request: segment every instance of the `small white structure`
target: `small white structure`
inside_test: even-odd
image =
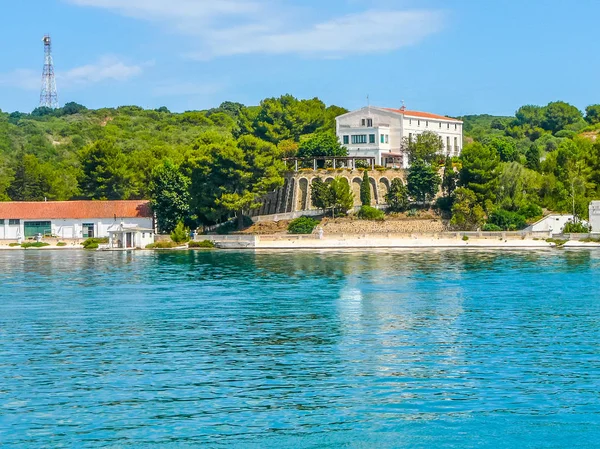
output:
[[[154,243],[154,230],[147,228],[142,228],[134,226],[125,226],[122,222],[121,224],[112,226],[108,231],[109,240],[108,249],[129,249],[144,248],[148,245]]]
[[[533,232],[549,232],[553,234],[561,234],[566,224],[575,220],[575,217],[572,215],[563,215],[553,214],[545,217],[528,227],[526,230]]]
[[[403,107],[398,109],[371,107],[364,108],[341,115],[336,118],[336,133],[342,145],[348,149],[348,157],[375,157],[378,165],[408,168],[408,159],[405,146],[405,140],[410,141],[423,132],[430,131],[440,136],[443,142],[445,156],[460,156],[463,146],[463,122],[449,117],[424,112],[410,111]]]
[[[154,229],[154,218],[148,201],[135,200],[133,201],[73,201],[51,202],[0,202],[0,239],[12,240],[33,238],[37,235],[57,237],[63,239],[83,239],[93,237],[109,237],[108,231],[111,226],[122,223],[126,226],[148,229]]]
[[[592,228],[592,233],[600,233],[600,201],[591,201],[589,208],[589,222]]]

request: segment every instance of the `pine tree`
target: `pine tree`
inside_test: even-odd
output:
[[[364,170],[363,179],[360,188],[360,199],[363,206],[371,206],[371,189],[368,171]]]

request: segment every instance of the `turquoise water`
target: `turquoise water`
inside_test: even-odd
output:
[[[0,447],[126,447],[355,448],[533,448],[600,447],[600,250],[522,252],[410,251],[253,253],[249,252],[112,253],[30,250],[0,252]]]

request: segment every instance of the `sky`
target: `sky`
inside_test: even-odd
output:
[[[256,106],[262,98],[291,94],[299,98],[319,97],[326,103],[354,109],[367,105],[399,108],[404,100],[407,108],[453,116],[476,114],[512,115],[523,104],[544,104],[558,100],[568,101],[583,110],[589,104],[600,103],[600,59],[596,54],[598,18],[600,14],[600,2],[593,0],[416,0],[31,0],[3,2],[0,32],[0,110],[28,112],[38,106],[43,62],[43,34],[51,34],[60,104],[73,101],[91,108],[137,105],[146,108],[168,107],[172,111],[199,110],[217,106],[224,101],[234,101]]]

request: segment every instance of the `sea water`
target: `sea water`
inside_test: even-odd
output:
[[[73,251],[20,250],[0,252],[0,447],[97,448],[103,447],[370,448],[600,448],[600,250],[476,251],[461,250],[329,252],[146,252],[124,253]]]

